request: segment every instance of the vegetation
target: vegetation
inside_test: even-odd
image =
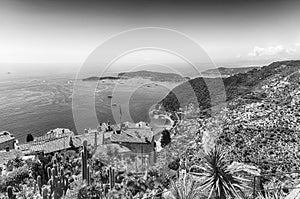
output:
[[[271,76],[280,72],[287,69],[281,68],[282,65],[285,65],[296,68],[300,65],[300,61],[282,61],[280,62],[275,62],[267,66],[265,66],[259,69],[253,69],[245,73],[241,73],[225,78],[205,78],[199,77],[188,81],[174,88],[161,102],[161,103],[166,110],[170,112],[177,111],[181,108],[191,103],[198,104],[200,108],[204,109],[224,102],[223,95],[223,88],[219,86],[224,83],[226,94],[226,100],[231,100],[244,95],[251,91],[253,88]],[[216,104],[211,104],[211,99],[213,99]],[[210,85],[209,91],[207,85]]]
[[[211,150],[207,155],[204,156],[204,165],[198,166],[199,165],[192,166],[191,170],[197,170],[197,172],[192,172],[190,173],[200,178],[203,183],[199,186],[203,190],[208,190],[208,198],[215,197],[218,199],[235,198],[244,198],[244,194],[243,191],[246,187],[244,183],[246,180],[239,177],[235,174],[233,170],[230,169],[227,160],[226,162],[225,154],[220,147]]]
[[[189,175],[185,173],[184,173],[182,177],[176,182],[172,181],[170,186],[169,193],[165,195],[165,198],[168,199],[195,199],[206,198],[206,197],[203,192],[203,191],[199,185],[200,184]]]
[[[162,131],[161,144],[162,148],[163,148],[168,145],[171,141],[170,131],[169,133],[169,131],[165,129],[166,130]]]

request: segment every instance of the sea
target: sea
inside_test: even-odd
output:
[[[135,122],[143,121],[150,122],[149,113],[157,103],[161,101],[169,92],[173,88],[179,84],[178,82],[153,82],[149,80],[136,78],[119,82],[108,80],[98,82],[97,89],[94,88],[95,82],[89,82],[77,81],[78,85],[86,90],[90,90],[94,89],[95,92],[89,96],[85,95],[78,95],[76,100],[81,102],[79,107],[74,106],[74,96],[75,74],[60,74],[26,75],[26,70],[23,74],[15,74],[12,72],[2,73],[0,76],[0,131],[10,131],[21,143],[26,141],[26,137],[29,133],[35,136],[41,136],[53,129],[58,128],[67,128],[73,131],[77,134],[82,134],[85,128],[96,128],[95,124],[90,122],[93,118],[93,114],[89,114],[89,111],[84,111],[85,108],[90,109],[91,105],[85,106],[84,104],[88,98],[94,100],[94,106],[98,122],[106,122],[117,123],[121,121],[124,122],[131,119]],[[81,127],[76,126],[74,120],[74,112],[78,112],[77,108],[81,108]],[[121,117],[114,116],[114,111],[121,112]],[[125,110],[127,106],[129,110],[129,115]]]

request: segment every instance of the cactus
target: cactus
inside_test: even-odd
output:
[[[51,177],[51,168],[49,166],[47,169],[47,173],[48,181]]]
[[[97,136],[98,132],[96,130],[95,134],[94,143],[94,147],[92,152],[90,153],[93,155],[96,153],[98,145],[97,140]]]
[[[53,168],[47,168],[47,172],[49,180],[48,183],[50,186],[50,193],[48,194],[48,192],[49,192],[48,188],[47,190],[43,189],[43,199],[47,199],[47,197],[49,194],[50,198],[51,198],[52,195],[54,199],[59,199],[63,197],[66,193],[68,189],[69,185],[69,182],[67,178],[64,173],[63,169],[61,168],[56,160],[54,160]]]
[[[48,190],[45,186],[42,190],[42,198],[45,199],[49,199],[48,194]]]
[[[33,193],[36,194],[36,192],[37,186],[35,181],[33,185],[34,185]]]
[[[16,196],[13,192],[13,187],[9,186],[8,185],[7,190],[8,198],[11,199],[15,199],[16,197]]]
[[[37,177],[37,182],[40,194],[42,194],[42,179],[40,175]]]
[[[88,163],[87,145],[87,141],[85,139],[83,142],[83,149],[81,153],[82,161],[82,179],[84,182],[85,180],[88,185],[90,183],[89,178],[90,173]]]
[[[90,166],[88,164],[87,169],[87,183],[89,186],[90,182]]]
[[[111,167],[109,167],[109,179],[110,189],[113,189],[115,185],[115,170]]]

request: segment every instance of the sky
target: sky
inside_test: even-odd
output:
[[[122,1],[114,0],[108,1],[98,0],[0,0],[0,63],[3,69],[7,65],[16,64],[20,67],[26,64],[36,64],[43,63],[43,67],[48,64],[68,63],[64,65],[72,65],[73,63],[77,66],[83,63],[91,53],[103,42],[108,40],[111,36],[130,29],[145,27],[159,27],[173,29],[187,35],[199,44],[216,64],[230,66],[254,65],[287,59],[298,59],[300,54],[300,28],[299,24],[300,14],[300,2],[285,0],[262,0],[258,1],[238,0],[199,0],[195,1],[189,0],[144,0]],[[122,59],[134,62],[140,59],[164,59],[163,56],[157,56],[148,51],[142,57],[141,54],[131,55],[131,59]]]

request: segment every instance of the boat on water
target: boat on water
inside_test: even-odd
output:
[[[108,98],[112,98],[112,95],[108,95]]]
[[[115,103],[113,103],[112,106],[117,106],[117,104]]]

